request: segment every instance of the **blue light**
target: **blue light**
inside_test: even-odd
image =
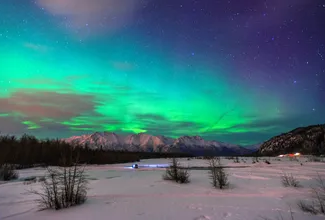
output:
[[[132,164],[131,166],[127,166],[124,168],[131,169],[146,168],[165,168],[169,167],[169,164],[145,164],[141,165],[137,164]]]

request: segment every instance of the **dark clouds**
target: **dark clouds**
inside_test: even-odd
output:
[[[0,113],[15,113],[27,118],[47,118],[62,119],[66,119],[80,115],[81,113],[85,113],[93,111],[94,107],[94,97],[90,95],[61,94],[59,93],[46,91],[32,90],[21,90],[13,93],[10,98],[0,98],[0,107],[1,105]]]
[[[93,96],[89,95],[66,94],[62,94],[54,92],[39,90],[19,90],[14,92],[10,98],[0,98],[0,114],[4,114],[0,119],[0,129],[6,133],[15,134],[20,134],[28,132],[32,132],[42,136],[43,133],[62,132],[70,130],[68,125],[61,124],[61,122],[70,120],[72,118],[77,117],[83,114],[91,114],[95,115],[94,109],[95,101]],[[31,131],[30,129],[34,130],[32,125],[37,125],[35,131]]]
[[[22,124],[20,120],[15,119],[15,117],[10,116],[2,117],[1,115],[0,120],[0,134],[4,133],[5,134],[12,134],[19,135],[23,133],[27,132],[28,128],[28,126],[23,124]]]

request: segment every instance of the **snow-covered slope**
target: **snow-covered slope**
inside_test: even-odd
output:
[[[302,127],[298,128],[291,131],[272,138],[261,145],[259,149],[259,153],[263,155],[274,155],[290,153],[298,152],[306,154],[325,154],[325,125],[312,125],[314,126]]]
[[[110,149],[113,150],[121,150],[121,146],[125,143],[124,137],[122,137],[114,133],[108,132],[95,132],[95,133],[87,135],[78,136],[74,136],[63,140],[70,143],[85,146],[87,146],[93,149],[98,149],[100,148],[108,150]]]
[[[184,136],[174,139],[163,136],[155,136],[143,133],[124,136],[108,132],[97,132],[92,134],[79,136],[74,136],[63,140],[70,143],[89,147],[94,149],[115,150],[141,151],[148,152],[181,152],[192,153],[200,155],[203,155],[207,153],[220,154],[226,155],[231,154],[242,154],[249,153],[252,151],[238,145],[234,145],[221,142],[205,140],[199,136]]]
[[[274,220],[278,219],[291,220],[291,211],[294,220],[324,220],[324,215],[314,215],[302,212],[297,205],[297,201],[307,201],[312,198],[311,186],[315,186],[317,175],[325,178],[325,165],[321,162],[305,162],[308,158],[300,157],[298,162],[289,158],[268,158],[260,158],[260,162],[252,163],[254,158],[239,158],[240,164],[221,157],[221,163],[230,168],[225,168],[231,185],[231,189],[219,190],[211,186],[209,176],[206,171],[191,169],[190,174],[191,183],[179,185],[168,181],[161,180],[164,169],[150,168],[141,168],[137,170],[128,168],[134,163],[105,165],[92,165],[85,168],[89,189],[87,193],[88,198],[85,204],[58,211],[50,210],[40,210],[36,201],[39,197],[31,193],[25,193],[32,190],[41,191],[41,182],[31,182],[23,180],[31,177],[42,178],[46,173],[47,168],[42,167],[18,170],[19,176],[18,180],[7,182],[0,184],[0,219],[7,220],[104,220],[231,220],[260,220],[267,219]],[[297,189],[282,186],[281,176],[284,170],[293,174],[303,186]],[[185,158],[178,160],[183,167],[207,167],[207,160],[193,159],[189,160]],[[146,165],[169,164],[171,160],[163,159],[152,159],[139,161],[140,166]],[[270,160],[271,164],[266,164],[263,159]]]

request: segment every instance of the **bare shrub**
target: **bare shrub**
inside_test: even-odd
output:
[[[252,163],[254,164],[259,162],[259,160],[258,156],[256,156],[252,158]]]
[[[220,158],[218,157],[214,157],[216,158],[211,158],[208,162],[209,169],[209,173],[211,181],[211,183],[213,187],[217,187],[218,186],[217,177],[217,169],[219,165],[220,167]]]
[[[284,187],[300,187],[300,184],[298,180],[291,174],[284,173],[281,177],[281,181]]]
[[[72,206],[81,204],[85,202],[87,197],[87,183],[86,176],[84,170],[85,167],[80,165],[76,162],[71,166],[64,165],[63,167],[55,168],[47,168],[47,174],[44,181],[40,182],[42,187],[40,192],[35,190],[31,190],[30,192],[39,196],[38,203],[41,208],[45,209],[49,208],[58,210],[63,208],[67,208]]]
[[[316,183],[316,185],[312,187],[312,198],[311,202],[303,201],[299,201],[298,204],[299,207],[302,211],[307,212],[314,214],[325,214],[325,182],[319,174],[317,174]]]
[[[16,179],[18,178],[18,174],[15,170],[15,166],[11,164],[4,164],[0,166],[0,180],[7,181],[11,180]]]
[[[188,183],[190,182],[189,178],[190,176],[189,172],[187,168],[182,168],[184,169],[180,169],[179,172],[178,176],[179,180],[178,182],[181,183]]]
[[[175,158],[173,158],[169,167],[167,168],[166,169],[165,173],[163,175],[163,179],[166,180],[176,180],[174,181],[178,180],[178,175],[180,167],[180,165],[177,159]]]
[[[179,161],[175,158],[173,158],[169,167],[168,167],[163,175],[163,179],[166,180],[174,181],[178,183],[189,183],[190,181],[189,177],[191,177],[187,168],[182,168],[180,165]]]
[[[221,162],[219,157],[213,157],[215,158],[211,158],[208,162],[209,168],[209,174],[211,181],[211,183],[213,187],[223,189],[229,186],[228,177],[228,175],[225,171],[221,164]]]
[[[297,204],[300,209],[304,212],[310,213],[316,215],[318,212],[315,207],[315,206],[314,202],[310,202],[312,203],[310,204],[304,201],[301,200],[297,202],[299,203]]]
[[[237,155],[234,160],[234,163],[240,163],[239,157]]]

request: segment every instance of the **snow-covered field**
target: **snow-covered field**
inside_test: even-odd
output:
[[[133,164],[126,164],[94,166],[88,166],[89,183],[88,200],[83,205],[59,211],[49,210],[39,211],[35,199],[35,195],[26,194],[27,190],[39,188],[39,183],[25,184],[20,180],[0,184],[0,219],[48,220],[57,219],[63,219],[94,220],[98,219],[121,220],[204,220],[212,219],[219,220],[257,220],[265,217],[276,219],[281,214],[284,219],[290,219],[290,206],[296,220],[313,220],[324,219],[324,216],[314,216],[301,212],[296,204],[297,200],[309,198],[310,192],[310,186],[314,184],[313,178],[319,173],[325,179],[325,163],[305,162],[307,158],[299,158],[303,163],[302,167],[298,161],[291,161],[287,158],[281,158],[281,162],[274,158],[270,158],[271,165],[261,162],[253,164],[251,158],[246,158],[247,162],[235,163],[231,160],[222,159],[222,163],[232,167],[225,170],[229,173],[229,178],[231,185],[230,189],[220,191],[211,187],[206,170],[191,170],[191,183],[182,185],[162,180],[163,169],[147,168],[133,169],[125,168]],[[294,174],[300,181],[302,188],[286,188],[282,186],[280,177],[283,171]],[[20,178],[35,176],[44,176],[45,168],[34,168],[19,171]],[[189,160],[181,159],[181,163],[186,166],[206,166],[207,161],[196,159]],[[154,159],[140,161],[138,165],[165,164],[170,162],[164,159]]]

